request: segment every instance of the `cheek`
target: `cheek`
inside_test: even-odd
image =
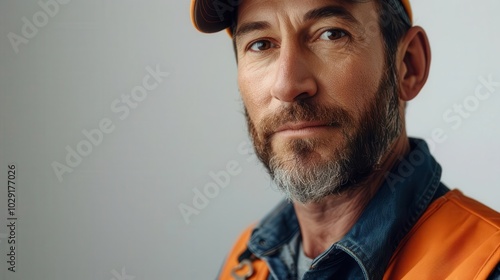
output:
[[[256,124],[264,116],[264,112],[270,99],[269,89],[266,85],[270,82],[266,81],[270,78],[266,78],[265,71],[260,70],[254,70],[238,67],[238,84],[241,97],[245,107],[252,121]]]
[[[324,64],[327,68],[318,73],[319,78],[324,92],[327,97],[338,105],[350,112],[352,116],[358,119],[368,105],[376,96],[377,90],[383,74],[383,62],[378,61],[381,59],[370,56],[366,58],[352,56],[338,63],[334,63]]]

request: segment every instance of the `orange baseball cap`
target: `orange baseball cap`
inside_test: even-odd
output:
[[[204,33],[214,33],[226,29],[231,26],[233,18],[238,6],[243,0],[192,0],[191,5],[191,18],[194,26],[200,31]],[[382,0],[384,1],[388,1],[392,8],[399,14],[407,24],[412,25],[412,12],[409,0]]]

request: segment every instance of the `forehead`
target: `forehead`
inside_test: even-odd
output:
[[[237,20],[237,25],[250,21],[257,21],[263,19],[272,19],[281,16],[285,16],[292,19],[306,19],[305,15],[314,10],[323,7],[333,7],[337,11],[336,15],[342,18],[342,15],[346,15],[351,16],[359,22],[376,19],[377,11],[377,0],[240,0],[240,4],[238,7],[236,16]]]

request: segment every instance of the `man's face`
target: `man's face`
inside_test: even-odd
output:
[[[398,110],[397,88],[394,71],[388,66],[382,37],[379,29],[376,3],[368,0],[358,4],[353,1],[311,0],[244,0],[238,9],[238,20],[234,36],[238,61],[238,80],[247,118],[250,133],[258,155],[279,187],[293,200],[305,203],[319,200],[328,195],[339,192],[359,183],[372,172],[396,137],[400,134],[402,126]]]

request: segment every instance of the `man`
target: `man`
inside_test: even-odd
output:
[[[238,67],[238,84],[244,104],[249,131],[257,154],[278,187],[288,198],[259,223],[244,232],[230,253],[220,273],[219,279],[500,279],[500,214],[454,190],[450,191],[440,180],[441,168],[430,154],[424,141],[407,137],[405,129],[405,104],[418,94],[427,80],[431,57],[428,39],[423,29],[413,25],[409,0],[192,0],[192,16],[194,24],[200,31],[209,33],[227,29],[233,41]]]

